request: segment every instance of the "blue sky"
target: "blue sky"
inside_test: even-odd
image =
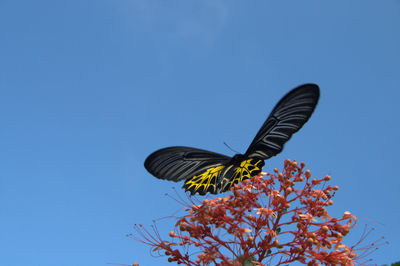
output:
[[[143,265],[166,265],[166,258],[152,258],[148,247],[125,237],[135,223],[151,224],[152,220],[173,214],[180,206],[163,195],[182,185],[158,180],[145,171],[143,163],[148,154],[159,148],[177,145],[191,146],[233,155],[224,142],[243,153],[276,102],[290,89],[307,82],[317,83],[321,88],[321,99],[313,116],[303,129],[290,140],[281,154],[266,162],[265,171],[282,167],[284,159],[289,158],[305,161],[315,176],[332,175],[331,184],[341,187],[329,212],[339,215],[348,210],[361,217],[359,230],[349,236],[346,243],[351,244],[358,240],[365,222],[376,229],[367,242],[385,236],[390,243],[371,256],[378,265],[399,261],[400,234],[398,189],[400,184],[397,162],[399,146],[400,48],[400,0],[381,1],[363,0],[312,1],[140,0],[86,0],[52,1],[0,0],[0,255],[0,265],[14,266],[27,265],[39,266],[104,265],[111,262],[128,264],[137,261]],[[165,219],[159,222],[160,230],[166,235],[175,221]]]

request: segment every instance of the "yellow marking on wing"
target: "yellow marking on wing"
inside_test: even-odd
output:
[[[261,164],[262,160],[248,159],[241,162],[239,168],[238,166],[233,176],[233,177],[229,182],[229,187],[237,183],[241,182],[245,179],[249,179],[252,176],[261,171],[262,167],[263,166],[259,167],[259,164]],[[251,170],[249,169],[252,168]]]
[[[193,192],[195,192],[201,188],[203,186],[204,186],[203,191],[208,191],[209,186],[215,186],[216,182],[216,179],[221,171],[224,167],[225,166],[218,166],[206,170],[205,172],[199,175],[195,176],[191,178],[185,182],[184,186],[186,190],[190,190],[193,186],[194,188]]]

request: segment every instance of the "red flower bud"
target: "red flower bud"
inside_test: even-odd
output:
[[[306,178],[310,178],[311,177],[311,173],[310,170],[306,170],[305,174]]]

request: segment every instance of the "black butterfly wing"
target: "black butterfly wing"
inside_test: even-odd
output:
[[[144,164],[145,167],[151,174],[160,179],[164,179],[176,182],[185,179],[187,179],[206,171],[211,168],[214,168],[225,165],[231,158],[227,156],[209,151],[188,147],[178,146],[176,147],[170,147],[161,149],[156,151],[147,157]]]
[[[284,145],[291,137],[295,133],[306,123],[311,116],[318,102],[319,96],[320,95],[318,86],[314,84],[304,84],[294,89],[284,96],[278,103],[262,126],[247,150],[245,155],[251,158],[256,157],[261,158],[265,160],[280,153]]]

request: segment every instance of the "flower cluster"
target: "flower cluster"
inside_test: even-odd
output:
[[[343,243],[343,239],[356,224],[357,218],[347,211],[340,218],[332,218],[327,211],[327,207],[333,204],[333,198],[339,187],[327,185],[330,175],[320,179],[312,179],[310,170],[305,170],[305,164],[294,161],[285,160],[283,172],[274,169],[274,173],[262,173],[231,188],[229,195],[212,199],[204,199],[199,205],[192,201],[189,208],[189,213],[178,220],[174,231],[169,232],[170,240],[163,240],[154,225],[151,233],[141,225],[135,226],[137,233],[141,236],[130,235],[134,238],[153,247],[153,251],[161,251],[168,257],[168,261],[186,265],[286,265],[295,261],[310,265],[346,265],[363,264],[359,261],[362,257],[359,253],[371,248],[371,245],[363,248],[349,247]]]

